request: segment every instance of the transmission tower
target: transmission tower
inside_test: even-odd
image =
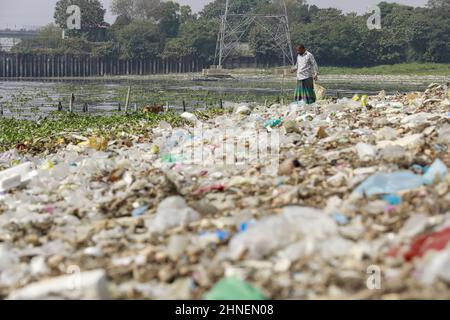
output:
[[[221,22],[216,47],[215,62],[218,62],[218,68],[221,69],[225,60],[237,47],[252,25],[257,25],[273,42],[275,47],[281,50],[283,57],[284,66],[287,60],[291,65],[295,65],[291,42],[289,24],[286,5],[284,0],[282,2],[284,9],[284,14],[256,14],[252,13],[242,14],[230,14],[230,0],[226,0],[225,9],[224,13],[221,17]]]

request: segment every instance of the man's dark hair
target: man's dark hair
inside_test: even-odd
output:
[[[298,47],[299,48],[305,49],[305,45],[303,44],[299,44]]]

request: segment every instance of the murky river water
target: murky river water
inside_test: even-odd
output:
[[[3,116],[8,117],[33,118],[44,115],[56,110],[60,101],[66,111],[67,110],[71,94],[75,94],[74,112],[81,112],[83,105],[87,104],[91,114],[101,114],[117,112],[120,103],[123,112],[128,87],[131,86],[130,104],[130,110],[133,110],[135,105],[139,108],[149,105],[169,105],[170,109],[183,110],[183,101],[187,110],[192,110],[198,108],[206,108],[220,105],[220,99],[224,102],[228,101],[241,102],[256,101],[260,102],[277,100],[281,98],[289,102],[293,97],[294,82],[268,81],[255,79],[257,80],[244,80],[202,81],[182,80],[102,80],[47,82],[25,81],[0,81],[0,103],[3,107]],[[337,97],[350,97],[356,93],[363,94],[374,94],[383,89],[390,93],[425,89],[425,85],[389,85],[360,82],[346,84],[329,82],[323,84],[327,89],[327,95]]]

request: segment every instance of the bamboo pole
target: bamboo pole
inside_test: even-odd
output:
[[[75,100],[75,97],[73,93],[72,92],[71,97],[69,103],[69,112],[72,112],[73,110],[73,104]]]
[[[128,112],[129,102],[131,90],[131,86],[129,86],[128,89],[126,98],[125,109],[125,113],[127,113]]]

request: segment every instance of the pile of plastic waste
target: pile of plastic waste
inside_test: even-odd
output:
[[[54,153],[35,156],[13,150],[0,154],[0,297],[12,299],[66,298],[71,299],[301,299],[330,298],[379,299],[450,298],[450,153],[450,98],[446,85],[432,84],[426,91],[388,96],[383,92],[376,96],[320,102],[310,107],[296,102],[288,106],[245,104],[231,106],[227,113],[203,122],[188,112],[181,116],[192,124],[174,129],[165,121],[151,131],[151,138],[127,137],[127,143],[80,135]]]

